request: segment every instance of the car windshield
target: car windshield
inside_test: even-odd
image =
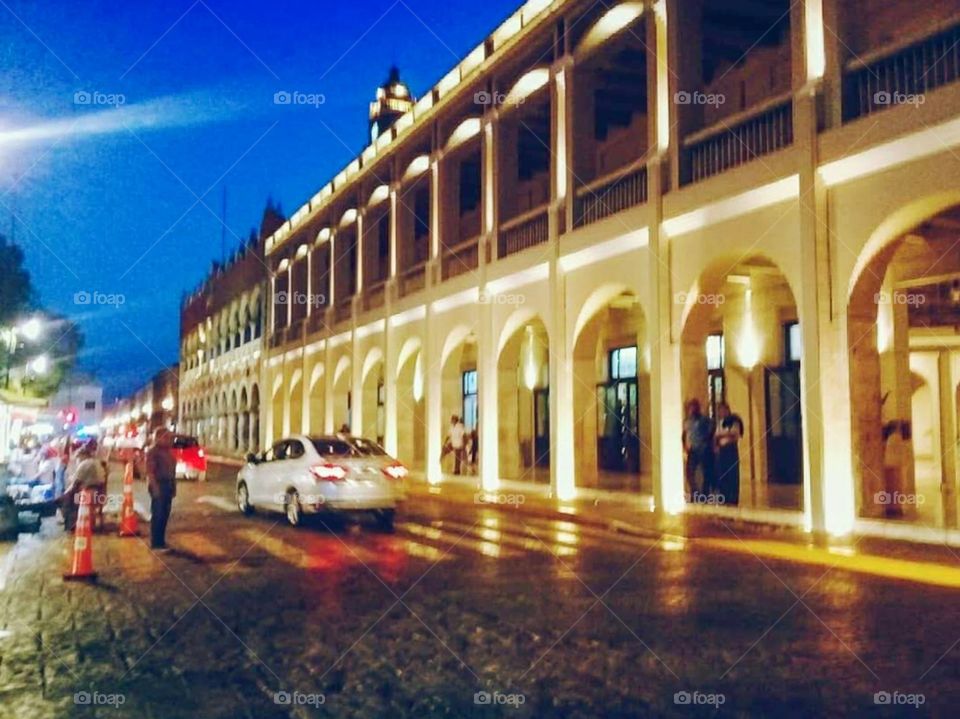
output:
[[[352,449],[349,443],[335,438],[311,438],[311,441],[320,457],[333,456],[348,456],[353,453]]]
[[[173,440],[173,447],[177,449],[193,448],[198,446],[198,442],[195,437],[187,436],[175,436]]]
[[[382,456],[387,454],[383,448],[376,443],[366,439],[357,437],[352,437],[350,440],[354,446],[358,454],[362,456]]]

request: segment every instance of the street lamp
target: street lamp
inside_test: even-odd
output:
[[[41,354],[28,363],[28,369],[37,375],[44,375],[48,372],[50,363],[47,354]]]
[[[21,334],[29,341],[34,342],[42,335],[42,323],[38,318],[34,317],[24,322],[17,330]]]

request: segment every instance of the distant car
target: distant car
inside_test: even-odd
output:
[[[191,479],[201,481],[206,480],[207,466],[207,460],[205,451],[196,438],[188,435],[176,434],[173,437],[173,452],[177,462],[176,473],[178,479]]]
[[[238,474],[236,492],[238,509],[249,516],[255,508],[283,512],[290,525],[300,525],[304,515],[323,512],[368,513],[374,516],[379,526],[387,531],[392,530],[397,507],[405,498],[405,480],[407,469],[375,443],[366,439],[344,435],[326,436],[298,436],[281,439],[261,455],[248,454],[247,461]]]

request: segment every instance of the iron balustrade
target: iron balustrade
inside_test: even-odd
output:
[[[479,264],[479,238],[475,237],[445,249],[441,264],[442,278],[445,280],[476,270]]]
[[[577,189],[575,200],[573,226],[577,228],[599,221],[626,209],[645,203],[647,199],[647,169],[645,164],[639,167],[634,164],[596,180]]]
[[[844,120],[849,121],[897,105],[918,105],[923,103],[926,92],[956,81],[960,78],[960,25],[955,25],[920,40],[909,40],[880,48],[863,58],[855,58],[846,64],[844,82]]]
[[[683,141],[683,184],[695,183],[747,163],[761,156],[790,146],[793,142],[792,97],[788,94],[769,99],[755,107],[736,114],[689,136]]]
[[[512,219],[500,226],[499,238],[498,257],[504,257],[543,243],[547,242],[549,235],[548,211],[546,206],[541,206]]]
[[[368,287],[367,288],[364,295],[364,309],[368,311],[381,307],[385,304],[385,284],[381,281],[376,284]]]
[[[420,290],[424,289],[426,285],[426,263],[420,263],[405,270],[399,275],[399,292],[400,296],[406,296]]]

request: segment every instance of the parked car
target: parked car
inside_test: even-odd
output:
[[[405,478],[408,470],[373,441],[346,435],[324,436],[308,436],[298,435],[280,440],[260,455],[250,454],[238,475],[236,490],[238,509],[249,516],[255,509],[282,511],[291,525],[300,525],[304,515],[323,512],[366,513],[373,515],[381,529],[392,530],[397,507],[405,498]]]
[[[196,437],[176,433],[173,437],[173,452],[177,462],[176,471],[177,479],[189,479],[202,481],[206,480],[207,466],[207,460],[205,450],[200,444]]]
[[[172,444],[173,453],[176,460],[176,478],[202,481],[206,480],[207,466],[206,452],[195,437],[181,434],[174,434]],[[148,448],[144,450],[121,450],[116,453],[116,458],[123,462],[131,461],[133,464],[135,478],[146,478],[146,458]]]

